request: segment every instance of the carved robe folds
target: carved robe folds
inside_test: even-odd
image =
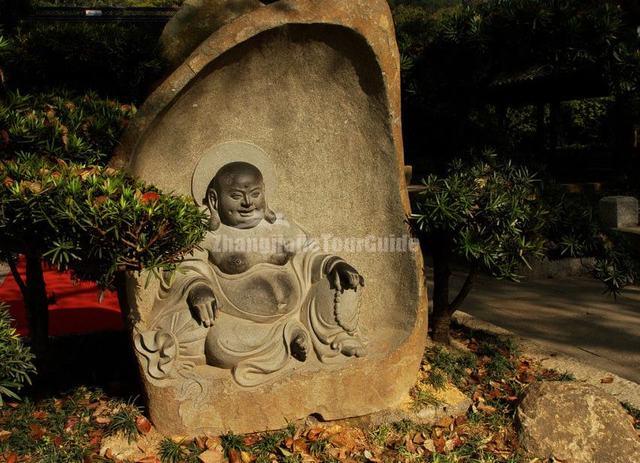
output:
[[[358,322],[358,293],[352,290],[341,292],[332,289],[325,277],[326,267],[338,259],[323,253],[298,230],[297,235],[292,235],[289,223],[280,220],[272,225],[264,224],[249,232],[224,226],[214,233],[209,233],[203,244],[205,251],[181,264],[178,271],[164,279],[155,306],[150,329],[135,336],[136,348],[144,357],[149,375],[157,380],[169,379],[187,371],[194,366],[204,364],[230,370],[236,382],[243,386],[255,386],[300,363],[292,357],[291,346],[296,338],[309,342],[319,361],[326,363],[341,355],[364,355],[364,346],[356,333]],[[257,243],[256,237],[268,233],[270,242],[286,251],[288,259],[285,264],[259,263],[238,274],[225,273],[213,263],[212,253],[220,251],[225,244]],[[189,309],[187,298],[191,288],[204,284],[212,289],[217,301],[215,320],[211,328],[204,328],[194,319]]]

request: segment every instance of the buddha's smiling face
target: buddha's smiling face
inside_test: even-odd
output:
[[[208,194],[212,197],[209,202],[217,209],[221,223],[234,228],[247,229],[255,227],[265,218],[266,204],[264,181],[260,172],[256,167],[248,163],[236,162],[224,166],[218,173]]]

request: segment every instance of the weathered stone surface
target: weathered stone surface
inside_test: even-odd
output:
[[[472,400],[464,394],[456,387],[452,384],[447,384],[445,388],[437,389],[427,385],[422,385],[423,389],[431,395],[434,399],[435,403],[421,407],[416,413],[416,421],[427,424],[435,423],[439,419],[443,417],[455,417],[465,415],[469,408],[472,404]]]
[[[166,25],[160,38],[160,43],[163,57],[175,68],[207,38],[215,31],[225,24],[240,16],[263,6],[259,0],[186,0],[180,9]]]
[[[602,198],[599,203],[600,218],[603,224],[608,227],[614,228],[633,227],[638,225],[638,201],[636,198],[627,196],[611,196]]]
[[[267,278],[246,288],[246,301],[259,300],[256,289],[274,288],[273,295],[285,298],[276,305],[292,320],[293,331],[274,318],[264,322],[278,333],[263,339],[285,344],[268,351],[268,361],[256,360],[255,367],[242,371],[246,349],[255,341],[261,353],[266,341],[256,341],[263,327],[254,323],[260,307],[251,303],[245,311],[228,312],[233,300],[213,308],[211,295],[189,292],[197,274],[211,287],[217,280],[211,273],[226,269],[226,264],[206,255],[195,255],[189,272],[177,276],[184,294],[155,280],[147,287],[133,276],[129,281],[128,298],[135,325],[133,329],[153,422],[164,433],[178,435],[242,433],[285,427],[287,423],[313,415],[329,420],[363,415],[401,404],[416,379],[426,336],[426,302],[419,249],[411,247],[390,251],[388,237],[405,237],[409,232],[405,219],[410,212],[405,182],[400,120],[399,57],[389,8],[385,0],[282,0],[247,13],[221,26],[191,54],[145,103],[128,130],[114,164],[168,191],[189,195],[208,208],[212,215],[211,237],[219,236],[220,230],[248,234],[285,225],[282,218],[301,224],[304,236],[333,247],[323,261],[317,259],[305,248],[289,258],[298,279]],[[249,163],[260,171],[268,204],[255,206],[265,215],[260,224],[239,230],[237,221],[220,219],[220,190],[204,195],[201,186],[214,179],[223,166],[209,167],[211,171],[201,182],[198,167],[205,156],[225,158],[229,146],[258,146],[268,163],[243,152],[228,161]],[[339,257],[342,269],[365,282],[364,289],[340,295],[341,310],[323,311],[323,304],[338,304],[338,294],[329,298],[334,259]],[[325,356],[317,343],[300,356],[300,332],[326,340],[337,334],[341,340],[325,344],[339,355]],[[387,239],[386,251],[340,246],[340,240],[369,237]],[[280,291],[287,280],[303,293],[298,312],[287,309],[294,290]],[[323,262],[320,282],[312,278],[315,262]],[[313,328],[308,314],[320,314],[321,329]],[[233,337],[229,332],[214,334],[224,326],[233,327]],[[241,272],[228,279],[241,281],[248,276]],[[360,350],[352,338],[361,338],[366,349]],[[215,211],[223,225],[213,226]],[[236,259],[239,266],[251,256]]]
[[[632,424],[632,419],[612,396],[591,385],[574,382],[543,382],[530,387],[517,412],[522,446],[532,455],[546,458],[553,457],[560,461],[571,463],[627,463],[640,460],[640,439]]]
[[[140,461],[149,456],[156,455],[163,436],[153,428],[149,432],[143,435],[139,435],[137,439],[131,440],[126,436],[121,433],[118,433],[104,437],[101,442],[100,456],[108,456],[117,461]]]

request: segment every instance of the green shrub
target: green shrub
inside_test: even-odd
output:
[[[103,287],[111,287],[117,271],[169,270],[204,237],[206,218],[190,198],[162,194],[160,190],[113,169],[76,163],[69,163],[59,160],[55,162],[36,155],[22,154],[18,159],[0,162],[0,249],[9,254],[36,252],[61,269],[71,268],[79,278],[96,281]]]
[[[604,283],[607,292],[617,295],[622,289],[640,281],[640,251],[622,234],[601,225],[597,207],[599,195],[573,194],[565,192],[559,187],[552,186],[545,189],[545,194],[541,197],[550,216],[544,231],[547,256],[553,259],[568,257],[580,258],[591,257],[595,259],[595,264],[589,269],[594,277]]]
[[[65,88],[79,92],[94,91],[104,97],[140,102],[146,97],[153,83],[159,79],[164,71],[164,64],[160,57],[157,44],[163,24],[140,24],[122,23],[100,24],[67,23],[24,25],[12,35],[13,48],[4,61],[10,87],[28,93],[47,91],[52,88]]]
[[[0,159],[14,157],[18,152],[25,151],[72,161],[103,164],[107,162],[117,144],[122,132],[135,112],[135,106],[121,104],[116,101],[99,99],[95,93],[89,93],[78,97],[66,92],[35,95],[22,95],[17,92],[9,92],[0,104]]]
[[[43,259],[63,270],[68,268],[77,279],[94,281],[102,288],[115,288],[117,276],[127,271],[139,272],[147,268],[149,277],[161,271],[170,271],[203,239],[206,228],[206,217],[190,198],[162,194],[158,189],[110,168],[52,160],[35,154],[20,154],[16,159],[0,162],[0,258],[7,260],[14,270],[17,254],[25,255],[27,280],[17,279],[29,316],[32,349],[41,362],[46,361],[48,337],[48,301],[42,267]]]
[[[544,243],[542,232],[546,217],[546,213],[540,204],[534,177],[524,167],[517,167],[509,163],[496,163],[494,154],[483,160],[466,163],[459,160],[452,163],[445,176],[429,175],[423,182],[425,188],[416,199],[414,218],[420,233],[422,242],[433,257],[434,279],[433,335],[435,340],[448,343],[451,318],[471,289],[477,270],[483,270],[495,277],[516,280],[521,264],[527,264],[527,257],[541,255]],[[454,300],[449,301],[449,281],[453,259],[460,259],[468,265],[469,273],[464,285]]]
[[[26,384],[31,384],[30,376],[36,373],[32,362],[33,356],[27,347],[24,346],[20,337],[12,326],[12,321],[8,311],[8,307],[4,304],[0,302],[0,405],[3,405],[3,398],[9,398],[19,400],[18,391]]]

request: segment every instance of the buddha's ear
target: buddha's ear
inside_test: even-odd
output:
[[[210,212],[209,225],[209,229],[212,231],[216,231],[219,227],[221,222],[217,206],[218,200],[216,191],[213,189],[208,189],[205,199],[205,203],[208,208]]]
[[[268,207],[266,207],[265,214],[265,219],[268,223],[273,224],[277,219],[276,213]]]

